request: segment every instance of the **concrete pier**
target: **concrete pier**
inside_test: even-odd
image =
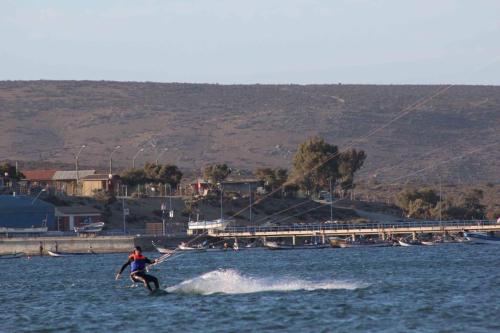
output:
[[[130,236],[99,236],[86,238],[78,237],[28,237],[0,238],[0,254],[5,254],[17,252],[23,252],[29,255],[47,255],[47,251],[51,251],[83,253],[91,251],[98,253],[128,252],[134,247],[134,237]]]
[[[152,245],[152,240],[165,247],[172,248],[177,247],[179,243],[188,241],[192,237],[140,236],[110,236],[80,237],[72,236],[64,237],[58,236],[56,237],[24,237],[0,238],[0,254],[6,254],[18,252],[23,252],[29,255],[47,255],[48,251],[57,252],[62,252],[85,253],[91,251],[98,253],[130,252],[134,246],[141,246],[144,251],[156,251]]]

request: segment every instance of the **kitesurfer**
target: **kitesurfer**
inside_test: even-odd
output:
[[[155,291],[159,289],[159,283],[157,278],[153,276],[146,273],[146,265],[155,263],[155,260],[151,260],[146,257],[142,255],[142,250],[140,246],[136,246],[132,254],[128,258],[127,262],[123,265],[119,271],[116,276],[116,280],[120,279],[121,274],[127,266],[131,265],[131,271],[130,275],[131,279],[135,282],[142,282],[146,288],[148,288],[151,292]],[[153,290],[150,285],[152,281],[156,289]]]

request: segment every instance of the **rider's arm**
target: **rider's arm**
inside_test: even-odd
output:
[[[156,260],[151,260],[148,258],[145,259],[145,260],[147,264],[152,264],[156,263]]]
[[[120,274],[124,271],[126,267],[130,265],[132,261],[132,259],[130,259],[125,263],[123,264],[118,274]]]

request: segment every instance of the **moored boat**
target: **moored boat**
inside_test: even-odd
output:
[[[92,223],[79,226],[74,228],[74,231],[77,233],[97,233],[101,232],[105,225],[105,223],[103,222],[94,222],[96,223]]]
[[[159,252],[165,254],[167,254],[175,252],[175,250],[170,249],[157,245],[153,240],[152,244],[155,249]]]
[[[0,259],[13,259],[20,258],[26,255],[22,252],[14,252],[16,253],[2,254],[0,255]]]
[[[320,249],[329,248],[331,244],[314,244],[294,245],[287,245],[279,244],[275,242],[265,242],[264,245],[267,249],[274,250],[284,250],[305,249]]]
[[[421,244],[427,246],[432,246],[436,244],[434,241],[421,241]]]
[[[482,233],[474,233],[464,232],[464,236],[465,238],[473,243],[478,244],[487,244],[500,245],[500,237],[490,236],[487,235]]]
[[[50,250],[46,252],[50,255],[48,256],[57,257],[75,256],[84,255],[95,255],[96,253],[92,251],[86,252],[80,252],[76,253],[68,252],[58,252],[50,251]]]
[[[421,245],[421,243],[417,241],[413,241],[409,242],[411,241],[402,240],[398,240],[399,245],[404,247],[408,247],[417,245]]]
[[[340,245],[341,248],[345,248],[364,247],[386,247],[393,246],[393,244],[389,242],[382,241],[380,242],[346,242]]]
[[[207,250],[207,247],[200,244],[195,246],[190,246],[183,242],[184,243],[182,243],[178,245],[177,250],[184,251],[195,251],[202,252]]]

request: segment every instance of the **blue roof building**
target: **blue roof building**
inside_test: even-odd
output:
[[[39,200],[35,200],[33,203],[33,197],[22,196],[0,195],[0,227],[15,228],[26,228],[47,226],[50,230],[54,230],[55,224],[55,208],[52,204]]]

